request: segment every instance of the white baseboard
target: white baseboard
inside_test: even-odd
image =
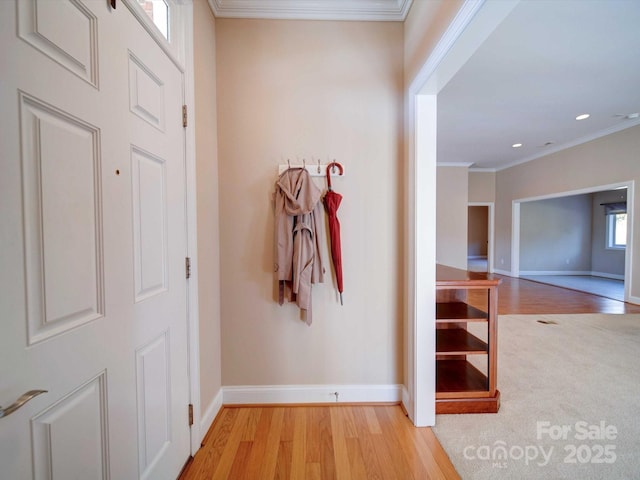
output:
[[[520,276],[586,276],[590,276],[606,278],[618,280],[624,280],[624,275],[614,274],[601,272],[589,271],[520,271]]]
[[[623,275],[615,274],[600,272],[591,272],[592,276],[605,278],[617,280],[625,280],[625,276]]]
[[[288,404],[311,403],[366,403],[401,402],[403,385],[277,385],[275,386],[233,386],[223,387],[223,403],[227,405],[258,404]]]
[[[408,389],[403,384],[401,393],[402,395],[402,399],[401,401],[407,411],[410,405],[410,395]]]
[[[409,392],[407,388],[403,384],[401,395],[402,393],[402,398],[401,402],[404,409],[408,416],[412,421],[413,423],[413,414],[409,412],[413,412],[413,405],[411,401],[411,397]]]
[[[589,271],[526,271],[520,270],[520,277],[525,276],[554,276],[558,275],[567,276],[591,276],[593,272]]]
[[[636,305],[640,305],[640,297],[634,296],[630,296],[626,301],[629,303],[635,304]]]
[[[200,443],[202,441],[209,430],[212,424],[222,407],[223,401],[223,389],[220,389],[217,395],[215,396],[202,415],[200,421]]]
[[[509,270],[494,269],[493,272],[494,273],[507,276],[511,276],[511,271]]]

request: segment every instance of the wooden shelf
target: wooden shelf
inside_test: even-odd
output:
[[[488,317],[487,313],[463,302],[438,302],[436,305],[436,322],[447,322],[451,320],[478,321],[487,321]]]
[[[436,354],[441,355],[487,354],[488,350],[488,344],[462,328],[436,329]]]
[[[500,280],[487,273],[478,273],[437,265],[436,274],[436,413],[495,413],[499,410],[500,393],[497,389],[497,317],[496,313],[497,299],[497,288]],[[472,290],[476,291],[483,290],[487,295],[487,309],[483,311],[468,304],[468,293]],[[481,371],[468,361],[468,355],[486,355],[486,372]],[[470,333],[467,329],[469,322],[484,322],[475,326],[482,329],[481,337],[486,337],[486,342]]]
[[[436,405],[436,414],[459,414],[463,413],[467,414],[478,413],[497,413],[500,406],[500,393],[497,389],[492,396],[485,397],[463,398],[442,398],[437,400]]]
[[[462,393],[478,395],[478,392],[486,393],[488,389],[488,380],[486,376],[466,360],[436,360],[436,398],[447,398],[449,393],[455,393],[457,396]]]

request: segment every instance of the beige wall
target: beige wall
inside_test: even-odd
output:
[[[400,180],[402,145],[403,25],[399,23],[377,22],[326,22],[217,19],[216,26],[218,106],[222,323],[222,380],[224,385],[343,384],[402,384],[402,225]],[[347,174],[332,184],[344,197],[339,213],[342,226],[345,285],[345,305],[339,305],[330,272],[324,284],[313,288],[313,326],[306,326],[294,304],[277,305],[273,274],[273,215],[271,199],[279,163],[303,158],[338,159],[344,166]]]
[[[640,184],[640,161],[638,157],[640,150],[640,127],[636,126],[565,150],[545,157],[498,172],[496,178],[496,269],[509,271],[511,267],[511,244],[512,204],[513,200],[549,195],[630,181]],[[633,226],[633,248],[636,253],[632,266],[633,276],[626,281],[631,283],[631,296],[640,298],[640,233],[637,219]],[[640,212],[640,195],[635,195],[633,202],[634,212]]]
[[[486,172],[470,171],[468,179],[469,186],[468,199],[469,202],[490,203],[495,201],[496,172]]]
[[[414,0],[404,23],[405,32],[404,37],[404,64],[405,80],[407,87],[425,63],[429,56],[462,5],[463,0]]]
[[[206,0],[195,0],[193,4],[194,14],[195,114],[196,142],[198,257],[199,306],[200,368],[200,400],[203,411],[207,409],[221,389],[220,300],[219,221],[216,100],[215,29],[215,21]]]
[[[467,239],[468,217],[468,167],[452,167],[438,166],[437,173],[436,256],[437,263],[463,269],[467,269]]]

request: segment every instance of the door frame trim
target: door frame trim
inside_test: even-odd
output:
[[[184,103],[191,107],[189,112],[188,125],[185,129],[185,149],[187,228],[187,253],[191,260],[191,276],[188,285],[188,361],[190,392],[189,391],[190,402],[193,406],[193,417],[194,421],[191,427],[191,455],[195,455],[199,448],[203,435],[201,431],[200,374],[198,279],[197,240],[197,215],[196,200],[197,196],[196,181],[195,126],[194,106],[195,102],[193,24],[193,6],[191,2],[184,2],[178,5],[183,10],[182,14],[183,30],[182,29],[185,65],[184,78]]]

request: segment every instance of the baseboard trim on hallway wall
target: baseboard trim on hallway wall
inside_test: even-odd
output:
[[[607,273],[603,272],[591,272],[591,276],[604,278],[624,281],[625,279],[625,275]]]
[[[498,269],[494,269],[493,272],[494,273],[506,276],[512,276],[511,271],[509,270]]]
[[[628,300],[625,300],[629,303],[635,304],[636,305],[640,305],[640,297],[634,296],[629,296]]]
[[[259,404],[283,404],[326,403],[380,403],[401,402],[403,385],[277,385],[275,386],[233,386],[223,387],[223,404],[228,405]]]
[[[211,402],[207,408],[202,415],[200,421],[200,444],[203,440],[221,409],[223,404],[223,389],[220,389],[218,393]]]
[[[592,271],[573,271],[569,270],[551,271],[525,271],[521,270],[519,273],[520,277],[527,276],[592,276]]]

